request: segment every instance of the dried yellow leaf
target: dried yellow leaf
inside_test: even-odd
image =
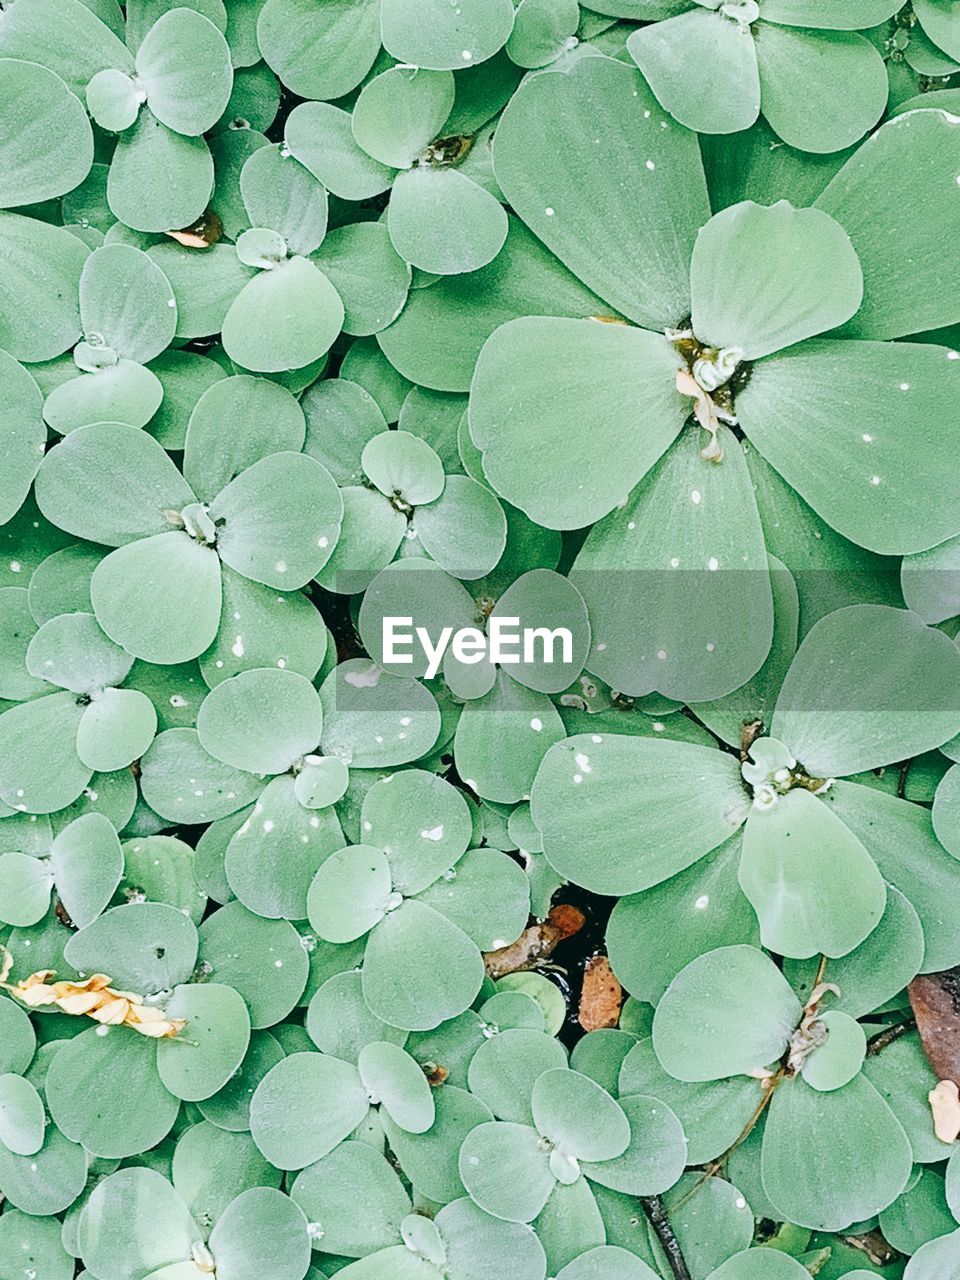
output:
[[[935,1134],[943,1143],[955,1143],[960,1135],[960,1091],[953,1080],[941,1080],[934,1089],[927,1093],[933,1116]]]
[[[167,1038],[176,1036],[187,1023],[182,1019],[167,1019],[160,1009],[144,1005],[142,996],[112,989],[108,975],[96,974],[82,980],[51,982],[56,973],[51,970],[38,971],[17,983],[8,983],[13,961],[7,948],[0,948],[0,986],[29,1008],[56,1007],[69,1016],[88,1016],[103,1025],[125,1025],[150,1038]]]

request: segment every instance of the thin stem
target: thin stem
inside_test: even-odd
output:
[[[885,1029],[870,1039],[867,1045],[867,1056],[874,1056],[882,1051],[906,1033],[914,1028],[916,1024],[915,1019],[910,1017]]]
[[[661,1197],[657,1196],[639,1197],[645,1214],[667,1258],[674,1280],[693,1280],[682,1252],[679,1242],[670,1224],[667,1212]]]

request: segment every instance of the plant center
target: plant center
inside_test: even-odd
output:
[[[796,788],[803,788],[819,795],[830,787],[832,779],[815,778],[808,775],[783,742],[765,735],[756,739],[749,748],[749,757],[741,766],[741,773],[752,794],[754,807],[760,809],[771,809],[781,797]]]

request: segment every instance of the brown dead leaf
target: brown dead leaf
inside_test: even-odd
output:
[[[588,1032],[617,1026],[623,999],[623,989],[613,973],[607,956],[601,954],[593,957],[586,964],[578,1016],[581,1027]]]
[[[908,991],[924,1051],[939,1081],[952,1081],[960,1087],[960,966],[943,972],[919,976],[910,983]]]
[[[213,210],[207,210],[196,222],[185,228],[168,231],[167,235],[186,247],[202,249],[210,247],[218,242],[222,237],[223,229],[220,217]]]
[[[585,925],[585,917],[578,909],[567,904],[559,904],[551,908],[547,919],[526,929],[514,943],[509,946],[484,954],[487,975],[495,980],[512,973],[529,970],[549,959],[560,943],[578,933]]]

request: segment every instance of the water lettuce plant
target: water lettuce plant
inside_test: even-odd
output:
[[[946,0],[389,0],[0,0],[0,1276],[30,1280],[826,1280],[951,1280],[960,1274],[960,586],[956,380],[960,373],[960,18]]]

